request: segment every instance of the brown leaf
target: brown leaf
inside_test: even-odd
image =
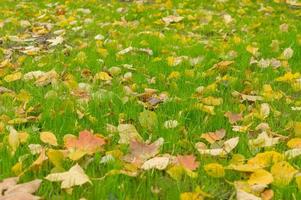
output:
[[[228,118],[228,119],[231,124],[235,124],[237,122],[242,120],[243,118],[242,114],[240,112],[239,114],[230,112],[226,112],[224,116]]]
[[[158,140],[153,143],[149,144],[146,144],[142,142],[138,141],[135,140],[131,141],[130,145],[131,153],[123,157],[125,161],[137,164],[141,164],[142,163],[148,159],[158,154],[161,146],[163,144],[164,140],[163,138],[159,138]]]
[[[226,134],[226,133],[225,129],[221,129],[214,132],[211,132],[205,133],[201,135],[201,138],[203,138],[207,141],[212,144],[212,143],[216,143],[215,142],[220,140],[223,139]]]

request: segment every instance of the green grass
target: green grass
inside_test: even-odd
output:
[[[0,85],[18,93],[23,90],[32,96],[24,108],[34,107],[34,111],[26,114],[40,117],[36,121],[13,126],[19,131],[27,131],[30,135],[29,140],[20,146],[13,156],[7,141],[8,130],[0,130],[0,180],[14,175],[11,169],[22,155],[28,155],[23,167],[28,167],[38,157],[30,154],[28,144],[40,143],[38,131],[52,131],[57,137],[59,142],[63,147],[63,136],[67,134],[76,134],[83,129],[90,129],[109,137],[106,127],[107,123],[117,125],[122,115],[125,122],[134,124],[142,137],[147,140],[151,134],[152,140],[162,137],[166,140],[160,153],[179,154],[194,154],[200,163],[197,178],[184,177],[182,181],[175,181],[164,171],[153,171],[143,172],[137,177],[128,177],[124,175],[109,176],[103,180],[94,180],[92,185],[86,184],[80,187],[75,187],[71,195],[61,190],[59,183],[54,183],[44,180],[37,194],[46,199],[79,199],[83,197],[87,199],[179,199],[181,193],[194,191],[197,186],[217,199],[229,199],[235,192],[235,188],[229,182],[248,179],[246,174],[227,170],[225,178],[213,178],[207,175],[202,166],[215,161],[227,167],[234,153],[241,154],[248,158],[266,150],[284,152],[287,148],[284,140],[273,147],[253,150],[248,147],[249,134],[233,132],[231,125],[224,116],[226,111],[239,112],[242,105],[258,109],[262,102],[250,103],[241,103],[230,94],[234,91],[244,92],[253,91],[260,95],[264,84],[270,84],[275,91],[282,91],[286,97],[272,101],[264,100],[272,109],[270,116],[265,120],[275,132],[293,137],[293,129],[285,130],[288,123],[294,121],[301,121],[300,111],[292,111],[291,106],[301,106],[300,90],[294,90],[291,84],[274,81],[278,77],[283,76],[287,71],[300,72],[301,46],[301,9],[292,7],[287,4],[261,0],[254,1],[229,0],[223,3],[213,0],[173,0],[170,8],[165,4],[151,1],[142,4],[131,2],[96,0],[58,1],[24,1],[0,0],[0,24],[4,21],[4,25],[0,30],[0,61],[5,60],[5,50],[22,45],[9,40],[9,36],[21,35],[29,31],[31,27],[25,28],[20,26],[20,20],[27,20],[33,25],[39,23],[50,23],[53,27],[47,36],[53,36],[54,31],[63,29],[65,32],[63,44],[54,47],[49,51],[31,57],[14,50],[10,59],[11,67],[0,68]],[[144,129],[139,123],[138,116],[145,108],[133,97],[129,97],[129,102],[123,103],[123,99],[126,95],[123,89],[124,85],[131,85],[139,94],[146,88],[154,88],[161,92],[168,92],[170,100],[160,105],[154,110],[158,118],[158,125],[151,131]],[[199,155],[194,146],[199,140],[201,134],[222,128],[227,131],[226,139],[239,135],[240,142],[233,152],[224,158]],[[105,175],[109,170],[122,168],[123,164],[118,160],[108,164],[100,164],[100,160],[106,151],[119,149],[125,153],[129,150],[127,146],[118,144],[119,137],[117,133],[111,137],[103,152],[97,153],[85,171],[90,177],[98,178]],[[38,87],[31,81],[27,82],[20,80],[9,83],[3,80],[5,76],[17,70],[25,73],[38,70],[47,71],[55,69],[60,77],[57,84]],[[271,67],[265,69],[249,64],[252,55],[246,50],[247,45],[257,45],[261,54],[259,58],[277,58],[285,48],[291,47],[294,51],[293,57],[288,60],[288,66],[275,69]],[[191,106],[199,100],[194,95],[197,87],[210,85],[223,76],[232,77],[232,81],[217,82],[216,90],[207,92],[203,96],[223,97],[223,103],[215,108],[215,116]],[[25,103],[7,94],[0,94],[0,123],[7,125],[7,119],[14,119],[22,116],[19,111]],[[92,96],[97,93],[102,94],[101,98],[93,98],[87,103],[79,103],[78,98],[71,95],[71,90],[63,83],[71,76],[76,83],[90,83]],[[97,72],[108,70],[112,66],[119,66],[122,70],[121,75],[115,76],[109,86],[100,81],[93,82],[91,78],[80,75],[83,69],[90,70],[92,78]],[[274,199],[301,199],[301,193],[293,180],[288,186],[283,187],[271,186],[274,192]],[[43,178],[49,174],[53,166],[46,161],[39,170],[27,172],[21,177],[21,181],[28,181],[38,178]],[[187,60],[176,66],[168,66],[167,58],[171,56],[204,57],[203,61],[194,67]],[[153,57],[143,53],[129,53],[120,57],[116,56],[117,52],[130,46],[153,49]],[[157,22],[162,18],[176,13],[184,17],[183,21],[166,26]],[[215,64],[223,60],[233,60],[234,64],[225,71],[215,70],[207,71]],[[134,65],[133,80],[128,83],[122,81],[122,75],[130,70],[121,66],[125,64]],[[57,5],[64,6],[65,18],[76,20],[76,24],[61,22],[57,12]],[[98,52],[98,45],[94,37],[101,33],[105,38],[102,48],[107,50],[107,57]],[[165,120],[176,119],[180,125],[174,129],[165,129],[163,125]],[[252,122],[251,131],[263,120],[253,118],[242,123],[245,125]],[[279,51],[272,51],[270,45],[273,39],[280,42]],[[300,169],[301,159],[298,157],[289,161],[296,169]],[[234,21],[225,25],[222,15],[227,13],[231,15]],[[67,170],[76,163],[66,158],[63,165]],[[178,71],[181,76],[177,79],[169,79],[170,72]],[[280,32],[279,26],[285,23],[289,25],[288,32]],[[77,8],[87,8],[92,12],[88,14],[79,13]],[[162,33],[164,37],[148,34],[140,34],[145,31],[156,33]],[[160,192],[156,194],[151,191],[152,186],[160,188]],[[235,51],[238,57],[229,58],[229,51]],[[149,84],[147,78],[156,77],[155,84]],[[86,114],[81,120],[78,116],[77,109]],[[212,16],[212,20],[202,24],[209,16],[208,11]],[[194,72],[192,76],[185,75],[188,69]],[[52,97],[44,98],[49,92],[56,93]],[[126,13],[117,13],[118,8],[124,9]],[[234,43],[235,38],[239,37],[242,42]],[[71,30],[76,27],[80,27],[79,31]],[[92,19],[92,23],[86,23],[87,19]],[[244,116],[252,111],[245,110]],[[281,115],[277,116],[275,111],[280,111]]]

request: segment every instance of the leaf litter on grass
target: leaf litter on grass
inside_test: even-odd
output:
[[[235,199],[301,199],[300,187],[301,123],[300,107],[301,75],[298,69],[301,43],[300,26],[301,7],[298,1],[208,1],[119,1],[105,2],[94,0],[83,1],[49,2],[12,1],[4,0],[0,17],[0,148],[0,199],[52,199],[52,194],[55,198],[120,199]],[[60,187],[51,182],[61,182]],[[130,178],[118,179],[119,175]]]

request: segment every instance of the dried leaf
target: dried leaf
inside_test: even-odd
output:
[[[101,150],[102,150],[103,145],[106,143],[104,139],[103,138],[96,135],[93,135],[90,131],[86,130],[80,132],[78,138],[71,136],[70,138],[70,136],[64,139],[65,147],[68,149],[69,153],[69,157],[73,160],[77,160],[84,156],[85,154],[91,155]]]
[[[61,188],[64,189],[71,188],[74,186],[80,186],[86,183],[91,183],[90,179],[89,178],[85,173],[83,169],[77,164],[71,168],[70,169],[70,170],[66,172],[49,174],[45,179],[46,179],[52,182],[62,182],[61,184]]]
[[[155,157],[151,159],[146,161],[146,163],[145,161],[141,167],[143,170],[147,170],[154,169],[162,170],[166,169],[166,168],[168,165],[170,160],[169,157]]]
[[[142,137],[139,134],[136,129],[134,125],[130,124],[119,124],[118,126],[118,130],[120,138],[119,143],[122,144],[128,144],[132,141],[135,140],[139,141],[143,141]]]
[[[53,145],[51,146],[56,146],[58,145],[56,136],[51,132],[41,132],[40,135],[40,140],[45,143],[48,144]]]

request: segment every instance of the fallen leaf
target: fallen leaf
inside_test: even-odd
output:
[[[287,186],[291,182],[295,175],[298,171],[287,162],[286,161],[282,161],[274,164],[271,169],[271,174],[273,175],[274,179],[273,185],[274,184],[278,186]]]
[[[265,191],[261,193],[261,196],[262,200],[272,200],[274,195],[274,194],[273,190],[269,189],[265,190]]]
[[[223,139],[226,134],[226,133],[225,129],[221,129],[219,130],[214,131],[216,132],[211,132],[205,133],[201,135],[201,138],[203,138],[207,141],[212,144],[215,143],[215,142],[220,140]]]
[[[143,127],[149,130],[151,130],[156,126],[158,122],[156,113],[152,111],[145,110],[139,114],[139,118],[138,118],[141,125]]]
[[[86,154],[91,155],[101,150],[102,150],[103,146],[106,142],[103,138],[96,135],[93,135],[90,131],[86,130],[80,132],[78,138],[72,136],[64,139],[65,147],[68,149],[69,153],[69,157],[73,160],[77,160],[86,155]]]
[[[90,179],[89,178],[85,173],[83,169],[77,164],[76,165],[70,168],[69,171],[60,173],[56,173],[50,174],[46,177],[44,178],[52,182],[62,182],[61,184],[61,188],[64,189],[71,188],[74,186],[80,186],[86,183],[91,183]]]
[[[200,146],[196,145],[196,147],[200,154],[206,154],[214,156],[223,156],[231,152],[237,145],[239,141],[239,137],[234,137],[224,142],[223,146],[221,148],[209,149],[197,148]]]
[[[240,189],[237,189],[236,194],[237,194],[236,196],[237,200],[263,200],[259,197],[255,196],[255,195],[244,191]]]
[[[146,144],[143,142],[138,141],[134,140],[130,142],[130,154],[124,156],[124,160],[125,160],[128,162],[139,164],[141,164],[151,157],[153,157],[159,153],[160,149],[160,148],[164,142],[164,138],[160,138],[154,142],[150,144]]]
[[[179,162],[179,166],[180,165],[186,169],[192,170],[192,171],[198,168],[199,164],[199,162],[196,162],[196,157],[193,155],[179,155],[176,157],[178,164]]]
[[[255,171],[251,174],[251,175],[248,181],[249,184],[252,185],[261,184],[265,184],[267,185],[273,182],[273,178],[272,174],[267,171],[263,169],[259,169]]]
[[[44,143],[49,144],[53,146],[57,146],[58,145],[56,136],[51,132],[41,132],[40,135],[40,140]]]
[[[231,124],[235,124],[237,122],[242,120],[243,118],[242,114],[240,113],[238,114],[230,112],[226,112],[224,116],[228,118],[228,119]]]
[[[113,78],[106,72],[101,72],[97,73],[94,77],[94,80],[98,80],[107,81],[111,80]]]
[[[22,73],[20,72],[16,72],[12,74],[10,74],[5,76],[4,79],[6,82],[13,82],[21,79],[22,77]]]
[[[253,148],[264,147],[269,147],[273,146],[278,143],[279,143],[280,137],[274,137],[274,138],[269,136],[267,133],[267,132],[264,131],[260,134],[259,134],[257,138],[252,140],[249,140],[249,146]]]
[[[17,185],[18,179],[17,177],[12,177],[14,178],[10,178],[3,180],[0,184],[0,200],[36,200],[40,199],[40,197],[32,195],[32,194],[36,192],[40,186],[42,180],[38,179],[26,183],[18,184]]]
[[[163,22],[164,22],[168,25],[171,23],[177,23],[183,20],[184,18],[185,17],[171,15],[163,18],[162,17]]]
[[[287,146],[292,149],[299,148],[301,148],[301,138],[294,138],[292,139],[287,142]]]
[[[210,176],[217,178],[224,177],[225,175],[225,171],[223,166],[217,163],[209,163],[211,164],[206,164],[204,167],[205,172]]]
[[[156,157],[152,158],[143,163],[144,164],[140,167],[144,170],[148,170],[153,169],[163,170],[167,168],[166,167],[168,166],[170,160],[169,157]]]
[[[122,144],[128,144],[132,141],[135,140],[139,141],[143,141],[142,137],[139,134],[136,129],[134,125],[130,124],[119,124],[117,128],[119,133],[120,138],[119,143]]]

